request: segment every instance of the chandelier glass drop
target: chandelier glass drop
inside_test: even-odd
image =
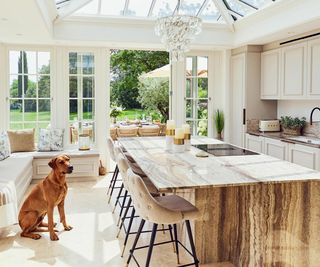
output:
[[[185,15],[180,15],[179,12],[180,4],[180,0],[178,0],[177,7],[173,15],[160,18],[156,21],[155,31],[156,35],[161,37],[161,41],[165,46],[167,51],[171,53],[171,61],[179,61],[184,59],[185,52],[189,51],[189,46],[192,40],[201,32],[201,28],[202,22],[200,18],[195,16]]]

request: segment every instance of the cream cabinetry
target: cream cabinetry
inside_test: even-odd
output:
[[[273,157],[283,160],[288,160],[288,143],[278,140],[269,138],[265,138],[264,143],[264,153]]]
[[[280,96],[280,49],[276,49],[274,50],[268,51],[261,54],[261,99],[278,99]]]
[[[307,92],[307,96],[311,98],[315,97],[320,98],[320,39],[317,39],[312,41],[308,42],[308,63]]]
[[[281,48],[268,51],[261,53],[261,74],[260,95],[261,99],[277,99],[281,100],[292,99],[304,100],[311,99],[320,99],[320,38],[291,45],[285,46]]]
[[[246,137],[246,148],[252,151],[259,153],[264,153],[264,137],[247,134]]]
[[[306,96],[307,59],[307,43],[302,43],[282,48],[282,52],[281,69],[282,73],[281,78],[281,99],[299,99]]]
[[[297,144],[289,144],[289,152],[288,154],[289,158],[288,158],[290,162],[306,167],[311,169],[320,170],[319,162],[320,158],[320,149]]]

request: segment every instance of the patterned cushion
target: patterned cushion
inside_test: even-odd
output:
[[[10,144],[9,139],[7,133],[3,131],[4,132],[0,132],[0,161],[5,159],[5,158],[9,157],[11,152],[10,151]]]
[[[52,129],[41,129],[39,130],[39,134],[38,151],[62,151],[63,149],[63,142],[64,130],[62,129],[56,129],[50,128]]]

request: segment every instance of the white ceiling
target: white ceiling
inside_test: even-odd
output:
[[[143,19],[138,17],[121,18],[117,17],[112,17],[73,16],[69,9],[69,15],[61,19],[55,5],[55,0],[2,0],[0,12],[0,42],[16,44],[59,44],[97,46],[107,46],[130,48],[140,48],[161,49],[162,45],[159,39],[154,33],[154,20]],[[279,0],[278,1],[231,24],[225,23],[204,23],[202,32],[192,44],[192,48],[197,49],[230,48],[248,44],[263,44],[313,30],[320,29],[320,0]],[[84,3],[89,0],[75,0]],[[224,0],[211,0],[217,2]]]

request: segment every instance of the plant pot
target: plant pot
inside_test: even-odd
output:
[[[289,135],[300,136],[301,134],[301,128],[292,129],[290,128],[283,128],[283,133],[287,135]]]
[[[223,140],[222,135],[222,133],[217,133],[217,135],[216,139],[221,140]]]

